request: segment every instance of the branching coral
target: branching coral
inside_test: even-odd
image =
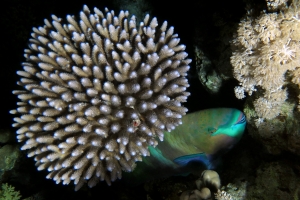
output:
[[[0,191],[0,200],[17,200],[21,199],[21,196],[19,191],[16,191],[14,187],[6,183],[4,185],[3,183],[1,187],[2,189]]]
[[[300,88],[299,74],[300,48],[299,44],[300,40],[300,8],[299,1],[294,0],[289,7],[284,7],[286,1],[268,1],[269,11],[271,11],[282,8],[281,12],[275,13],[262,12],[256,19],[252,16],[246,16],[240,23],[235,38],[232,42],[233,53],[231,57],[231,63],[234,69],[234,77],[239,81],[241,86],[235,88],[236,97],[241,99],[245,97],[244,92],[246,92],[250,95],[258,90],[259,96],[254,102],[254,106],[259,118],[271,119],[277,116],[280,112],[280,106],[287,98],[287,92],[285,85],[290,80],[286,78],[288,72],[292,75],[291,81]]]
[[[29,49],[25,50],[26,62],[23,63],[23,71],[16,72],[22,77],[18,83],[23,89],[14,91],[20,100],[17,110],[11,110],[11,114],[18,114],[22,116],[14,118],[15,122],[14,127],[20,127],[17,131],[19,142],[25,142],[21,150],[29,149],[28,156],[34,157],[39,171],[46,169],[50,172],[47,177],[54,180],[58,183],[68,184],[73,180],[77,191],[86,181],[91,188],[100,180],[105,180],[108,184],[121,177],[122,171],[133,171],[136,161],[141,161],[142,157],[149,155],[148,145],[157,146],[157,137],[163,141],[163,131],[170,131],[180,124],[182,115],[186,115],[187,109],[181,105],[189,94],[186,89],[189,85],[185,77],[191,60],[186,58],[185,45],[179,45],[180,40],[174,32],[174,27],[167,28],[167,21],[159,29],[156,17],[151,20],[148,14],[138,28],[134,16],[128,20],[129,13],[122,11],[117,15],[113,12],[106,9],[104,14],[95,7],[93,14],[85,5],[78,21],[74,16],[68,15],[64,25],[63,20],[53,15],[52,22],[45,20],[45,26],[33,29],[32,37],[29,42]]]

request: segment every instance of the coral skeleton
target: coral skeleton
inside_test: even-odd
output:
[[[33,28],[32,37],[29,41],[29,47],[24,54],[26,62],[22,63],[23,70],[16,73],[22,77],[18,83],[23,89],[12,91],[21,101],[17,103],[18,108],[10,112],[21,116],[15,117],[13,126],[18,128],[17,133],[18,142],[23,142],[22,150],[28,150],[28,157],[33,157],[36,162],[37,169],[50,171],[46,178],[53,179],[56,183],[69,184],[72,180],[76,186],[75,190],[80,189],[86,182],[90,188],[105,180],[109,186],[113,180],[120,179],[123,171],[129,172],[134,170],[137,161],[141,161],[143,156],[149,156],[148,146],[156,146],[158,139],[163,141],[164,131],[170,131],[182,123],[181,118],[188,110],[181,104],[187,100],[189,93],[185,90],[189,86],[186,76],[191,60],[186,58],[187,54],[172,26],[168,28],[166,20],[160,28],[156,18],[151,19],[148,14],[137,27],[135,16],[128,19],[129,13],[122,11],[118,14],[107,9],[103,12],[96,8],[92,12],[85,5],[78,18],[68,14],[65,21],[52,14],[52,21],[45,20],[45,25],[37,28]]]

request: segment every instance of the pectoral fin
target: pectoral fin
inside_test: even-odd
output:
[[[182,156],[174,159],[173,161],[177,164],[181,166],[185,166],[189,163],[194,162],[199,162],[204,164],[209,168],[211,164],[208,158],[205,153],[201,153],[197,154],[194,154]]]

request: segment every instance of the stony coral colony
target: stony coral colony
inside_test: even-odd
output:
[[[29,41],[29,49],[25,49],[26,62],[22,63],[23,70],[16,73],[22,77],[18,83],[23,89],[12,91],[21,101],[17,103],[18,108],[10,112],[21,116],[14,118],[14,127],[18,127],[17,138],[19,142],[25,142],[21,150],[28,150],[28,157],[34,157],[38,170],[49,170],[47,178],[52,179],[58,183],[69,184],[72,180],[76,186],[75,190],[79,189],[87,182],[89,188],[104,180],[110,185],[113,180],[120,179],[123,171],[129,172],[135,169],[135,162],[142,160],[142,156],[149,156],[148,145],[157,146],[157,139],[163,140],[164,131],[170,131],[182,123],[181,118],[188,111],[182,104],[190,94],[185,90],[189,86],[186,76],[191,60],[186,58],[185,46],[180,44],[180,40],[172,27],[167,28],[166,20],[160,28],[156,18],[150,19],[148,14],[137,27],[135,17],[128,18],[130,13],[122,11],[117,15],[106,8],[104,13],[95,7],[92,13],[85,5],[77,21],[74,16],[67,15],[66,21],[52,15],[52,23],[46,19],[43,27],[33,28],[32,37]]]

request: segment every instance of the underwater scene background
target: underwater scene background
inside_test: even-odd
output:
[[[41,1],[5,0],[0,14],[2,71],[0,77],[2,96],[0,108],[0,199],[85,199],[148,200],[235,199],[239,200],[256,199],[297,200],[300,194],[299,72],[300,68],[299,27],[300,2],[283,0],[183,1],[132,0],[74,1],[65,0]],[[94,7],[99,8],[98,17],[85,19],[84,15],[94,14]],[[59,22],[73,26],[59,28]],[[78,24],[70,23],[72,17]],[[44,19],[48,19],[50,23],[45,25]],[[110,16],[115,15],[120,22]],[[99,40],[94,33],[99,33]]]

